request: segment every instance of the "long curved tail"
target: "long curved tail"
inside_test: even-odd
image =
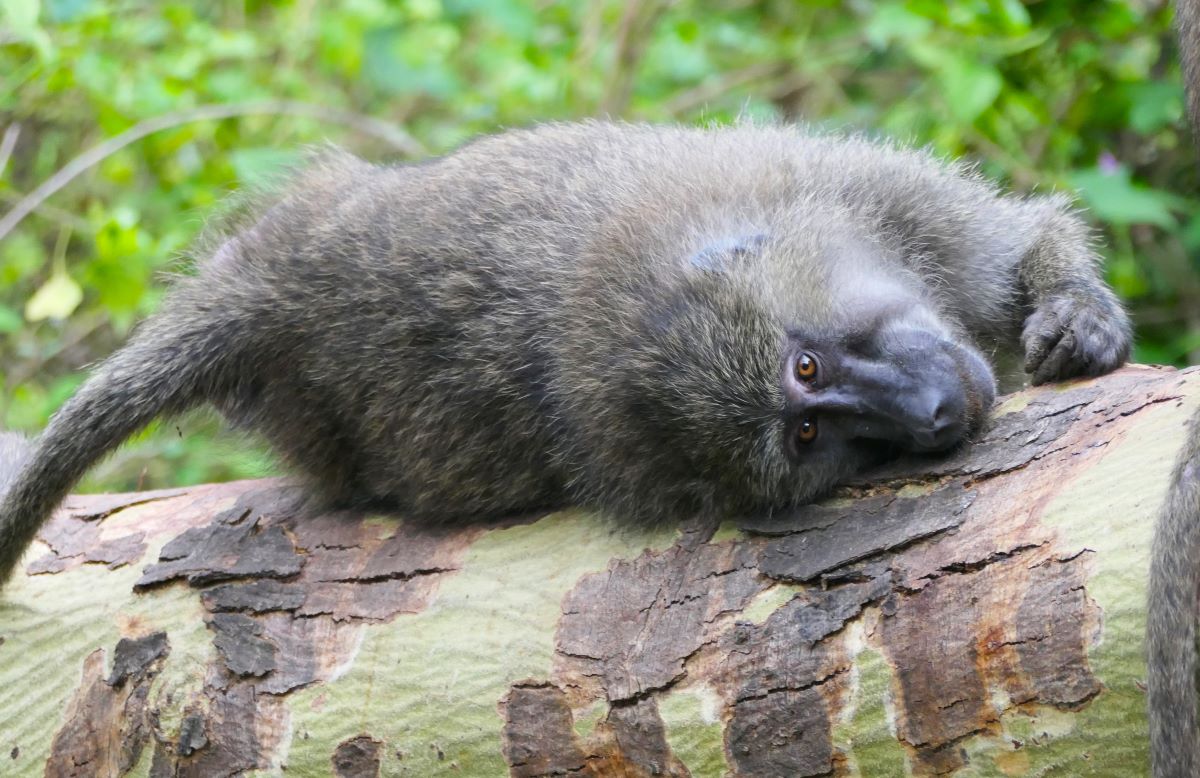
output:
[[[1148,690],[1153,770],[1155,778],[1193,778],[1200,773],[1200,688],[1200,648],[1197,643],[1197,622],[1200,617],[1200,411],[1189,422],[1188,442],[1176,465],[1168,497],[1161,511],[1155,532],[1148,594],[1149,606],[1147,632]]]
[[[102,364],[77,393],[55,414],[0,500],[0,584],[9,579],[42,524],[90,466],[160,414],[179,412],[214,395],[223,364],[228,364],[231,333],[219,322],[206,321],[207,326],[196,326],[206,317],[181,315],[167,306],[164,313],[147,321],[128,344]]]

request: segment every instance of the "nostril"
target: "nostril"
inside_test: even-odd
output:
[[[941,398],[936,404],[932,411],[930,418],[931,428],[935,431],[939,431],[954,423],[954,414],[950,404]]]
[[[929,450],[942,450],[954,444],[962,437],[963,425],[961,418],[962,402],[953,393],[931,392],[925,396],[924,411],[914,433],[914,438],[918,445]]]
[[[952,404],[945,393],[932,389],[927,389],[917,397],[910,407],[910,413],[911,423],[915,426],[935,431],[945,426],[953,421]]]
[[[925,418],[931,429],[938,431],[957,425],[962,421],[967,400],[963,391],[957,388],[945,387],[929,392],[925,399],[925,408],[929,410]]]

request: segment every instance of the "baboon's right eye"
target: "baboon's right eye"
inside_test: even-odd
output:
[[[814,356],[807,352],[802,352],[795,362],[794,371],[797,379],[807,383],[810,383],[816,380],[818,372],[818,365]]]
[[[818,430],[816,419],[811,417],[807,417],[802,420],[796,430],[796,440],[800,443],[805,444],[812,443],[817,437]]]

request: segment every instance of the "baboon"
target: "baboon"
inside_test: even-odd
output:
[[[642,522],[765,511],[809,501],[845,477],[903,450],[936,452],[958,445],[980,427],[995,397],[994,358],[1016,354],[1035,383],[1113,370],[1130,353],[1130,321],[1100,275],[1088,229],[1063,196],[1008,196],[967,167],[890,144],[779,127],[679,128],[588,122],[548,125],[477,140],[443,158],[413,165],[375,166],[334,150],[320,154],[237,230],[198,255],[196,275],[178,282],[161,306],[52,418],[0,505],[0,580],[10,575],[41,523],[91,464],[148,421],[208,401],[234,425],[259,432],[306,480],[315,498],[332,504],[385,506],[426,521],[454,521],[581,501],[619,519]]]

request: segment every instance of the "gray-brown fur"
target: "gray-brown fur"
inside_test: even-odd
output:
[[[1161,511],[1153,542],[1147,631],[1148,691],[1151,731],[1153,774],[1158,778],[1190,778],[1200,772],[1200,696],[1197,692],[1200,657],[1197,644],[1197,621],[1200,616],[1200,415],[1199,411],[1190,421],[1187,445],[1176,465],[1168,497]]]
[[[1200,773],[1200,652],[1198,648],[1197,622],[1200,618],[1200,411],[1190,421],[1187,444],[1176,465],[1168,497],[1159,514],[1152,548],[1147,621],[1148,704],[1153,774],[1158,778],[1193,778]],[[1176,23],[1193,137],[1200,149],[1200,0],[1176,0]]]
[[[1177,0],[1175,12],[1183,79],[1186,89],[1189,120],[1194,131],[1200,127],[1200,0]]]
[[[1035,381],[1110,371],[1128,356],[1130,325],[1101,278],[1085,226],[1061,197],[1008,197],[968,170],[921,153],[863,140],[811,136],[790,128],[689,129],[586,123],[548,126],[481,139],[442,159],[409,166],[376,166],[328,152],[286,186],[251,225],[199,259],[196,277],[181,281],[161,307],[56,416],[0,509],[0,580],[10,574],[41,522],[90,464],[155,416],[209,400],[235,424],[258,431],[329,501],[390,506],[408,515],[446,522],[577,501],[638,521],[765,510],[805,501],[884,454],[874,416],[855,416],[853,393],[813,446],[787,454],[796,403],[834,396],[835,384],[813,394],[788,383],[785,362],[794,349],[812,347],[828,358],[832,376],[859,370],[871,395],[917,406],[933,395],[927,417],[941,417],[937,391],[954,396],[952,438],[896,426],[887,433],[902,442],[926,433],[926,449],[943,448],[977,428],[991,402],[994,379],[979,355],[1023,348]]]

